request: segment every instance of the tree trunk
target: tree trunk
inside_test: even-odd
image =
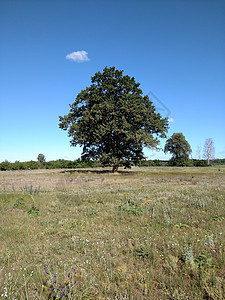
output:
[[[118,173],[119,163],[114,163],[112,171],[114,173]]]

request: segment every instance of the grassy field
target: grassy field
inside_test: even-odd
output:
[[[62,172],[62,170],[45,170],[0,172],[0,299],[158,299],[225,299],[225,166],[203,168],[135,168],[128,172],[113,174],[105,172]]]

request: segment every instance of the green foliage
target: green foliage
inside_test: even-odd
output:
[[[1,163],[0,164],[0,169],[1,171],[5,171],[10,170],[10,164],[7,160]]]
[[[73,168],[75,167],[75,163],[72,161],[60,159],[58,160],[45,162],[44,164],[44,168],[49,169],[58,169],[62,168],[62,169],[66,168],[71,169],[69,168]]]
[[[140,161],[139,166],[142,167],[160,166],[164,166],[169,165],[173,166],[174,165],[174,161],[168,161],[160,160],[154,159],[156,160],[144,160]],[[190,159],[182,163],[183,166],[194,167],[192,166],[199,167],[207,167],[208,165],[206,161],[204,160],[192,159]],[[221,160],[216,160],[212,161],[212,164],[217,164],[217,161],[218,161],[218,164],[223,164],[223,160],[221,158]]]
[[[140,245],[142,246],[137,247],[136,251],[134,252],[136,252],[136,256],[139,258],[143,259],[148,258],[149,260],[153,260],[154,256],[152,251],[145,245]]]
[[[38,167],[36,162],[34,161],[28,161],[23,163],[24,165],[26,170],[33,169],[37,169]]]
[[[118,207],[119,211],[123,211],[128,212],[126,213],[133,215],[131,214],[138,216],[136,215],[140,215],[142,212],[142,210],[136,202],[135,204],[135,201],[130,200],[126,193],[124,193],[124,198],[121,202],[121,203]]]
[[[24,205],[24,201],[22,197],[18,198],[20,199],[17,199],[13,206],[13,208],[17,208],[23,206]]]
[[[31,207],[27,212],[28,215],[31,215],[38,216],[40,212],[38,208],[33,206],[32,205],[32,209]]]
[[[98,213],[94,207],[90,207],[89,215],[92,216],[97,216],[98,214]]]
[[[200,254],[195,258],[195,262],[199,268],[203,267],[204,266],[209,266],[209,268],[212,264],[212,259],[211,257],[207,258],[208,257],[204,254]]]
[[[182,229],[183,228],[189,228],[190,226],[186,224],[178,223],[180,224],[175,224],[175,227],[178,228]]]
[[[164,161],[159,160],[155,159],[156,160],[146,160],[140,161],[140,162],[139,166],[142,167],[146,167],[157,166],[161,166],[166,165],[166,162]]]
[[[11,164],[12,171],[13,170],[24,170],[25,168],[25,164],[19,161],[15,161],[15,163]]]
[[[220,216],[215,216],[211,218],[213,219],[212,220],[220,222],[224,220],[224,217]]]
[[[82,161],[79,159],[73,161],[60,159],[58,160],[43,162],[41,165],[42,168],[47,169],[62,169],[83,168],[88,168],[101,167],[101,166],[100,162],[86,161]],[[33,161],[21,162],[17,161],[13,163],[11,163],[7,161],[0,163],[0,171],[19,170],[29,170],[38,169],[38,165],[37,162]]]
[[[36,201],[35,202],[35,197],[33,197],[37,194],[39,194],[40,188],[40,187],[34,190],[33,189],[31,184],[31,189],[28,190],[28,191],[30,195],[30,197],[33,203],[32,207],[27,211],[27,214],[30,215],[38,216],[40,212],[38,207],[37,207],[35,203]]]
[[[211,162],[212,165],[225,165],[225,158],[223,159],[213,159]]]
[[[13,163],[11,163],[7,161],[0,163],[0,171],[4,171],[17,170],[23,170],[36,169],[38,168],[37,164],[38,163],[33,161],[21,162],[17,161]]]
[[[43,165],[45,169],[64,169],[83,168],[88,168],[101,167],[101,165],[99,162],[87,161],[82,161],[79,159],[73,161],[61,159],[58,160],[45,162]]]
[[[171,158],[169,163],[170,165],[181,166],[186,166],[188,163],[189,157],[189,153],[190,155],[192,151],[190,146],[188,142],[186,141],[185,136],[181,133],[174,133],[166,142],[164,149],[165,154],[166,153],[169,152],[172,154],[172,158]]]
[[[37,158],[38,168],[40,168],[42,164],[46,161],[45,156],[43,154],[39,154]]]
[[[39,154],[37,158],[38,162],[42,163],[46,161],[45,156],[43,154]]]
[[[208,166],[207,162],[204,160],[200,160],[194,159],[192,160],[193,162],[193,166],[200,167],[204,167]]]
[[[69,160],[59,159],[58,160],[54,160],[45,162],[42,164],[42,168],[47,169],[62,169],[85,168],[95,168],[102,167],[102,165],[100,161],[91,161],[89,160],[83,161],[79,159],[73,161]],[[33,161],[22,162],[18,161],[12,163],[5,161],[7,162],[4,162],[0,163],[0,171],[17,170],[33,170],[38,168],[37,162]],[[142,160],[137,163],[131,162],[129,163],[132,164],[137,165],[141,167],[149,167],[154,166],[152,167],[169,165],[171,164],[166,161],[158,160],[154,159],[156,160]],[[190,160],[184,165],[186,166],[190,166],[205,167],[209,166],[205,160],[200,160],[192,159],[194,160]],[[120,164],[125,166],[125,161]],[[214,164],[214,162],[211,163]]]
[[[156,148],[159,143],[158,137],[165,137],[165,133],[168,128],[168,120],[162,118],[160,114],[155,112],[155,108],[148,96],[143,96],[141,90],[133,77],[123,76],[123,71],[116,70],[115,67],[107,68],[103,69],[103,73],[97,72],[91,79],[92,84],[77,95],[75,102],[71,105],[69,114],[59,118],[60,122],[59,127],[64,130],[68,130],[68,134],[71,138],[72,147],[78,145],[83,146],[82,160],[99,160],[105,165],[113,165],[113,171],[117,171],[119,164],[123,162],[127,166],[131,165],[131,161],[136,162],[144,158],[143,150],[143,146],[150,148]]]

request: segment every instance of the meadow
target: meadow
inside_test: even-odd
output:
[[[100,170],[46,170],[16,171],[0,172],[0,299],[156,299],[225,299],[225,165],[201,168],[187,167],[182,168],[171,167],[133,168],[129,171],[123,170],[118,174]]]

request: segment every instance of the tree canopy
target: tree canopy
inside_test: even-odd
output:
[[[159,144],[159,137],[165,138],[168,127],[168,120],[157,113],[153,104],[150,100],[148,96],[143,96],[142,90],[139,88],[140,84],[135,82],[135,77],[123,76],[123,71],[116,70],[115,67],[105,67],[102,73],[98,71],[91,79],[91,85],[79,93],[70,108],[69,114],[59,118],[59,127],[64,130],[68,130],[68,136],[71,137],[71,145],[75,146],[79,145],[83,147],[82,159],[99,160],[105,165],[113,165],[113,171],[117,171],[119,164],[123,162],[126,166],[130,166],[131,161],[138,161],[144,157],[143,150],[143,146],[155,150]]]
[[[37,158],[38,162],[42,163],[46,161],[44,160],[46,160],[44,155],[43,154],[39,154]]]
[[[44,155],[43,154],[39,154],[37,158],[38,168],[40,168],[42,163],[44,163],[46,160]]]
[[[169,152],[172,154],[171,163],[174,165],[185,165],[185,164],[189,158],[189,154],[190,155],[192,151],[190,145],[185,138],[185,136],[181,133],[174,133],[166,142],[164,149],[165,154],[166,153]]]

